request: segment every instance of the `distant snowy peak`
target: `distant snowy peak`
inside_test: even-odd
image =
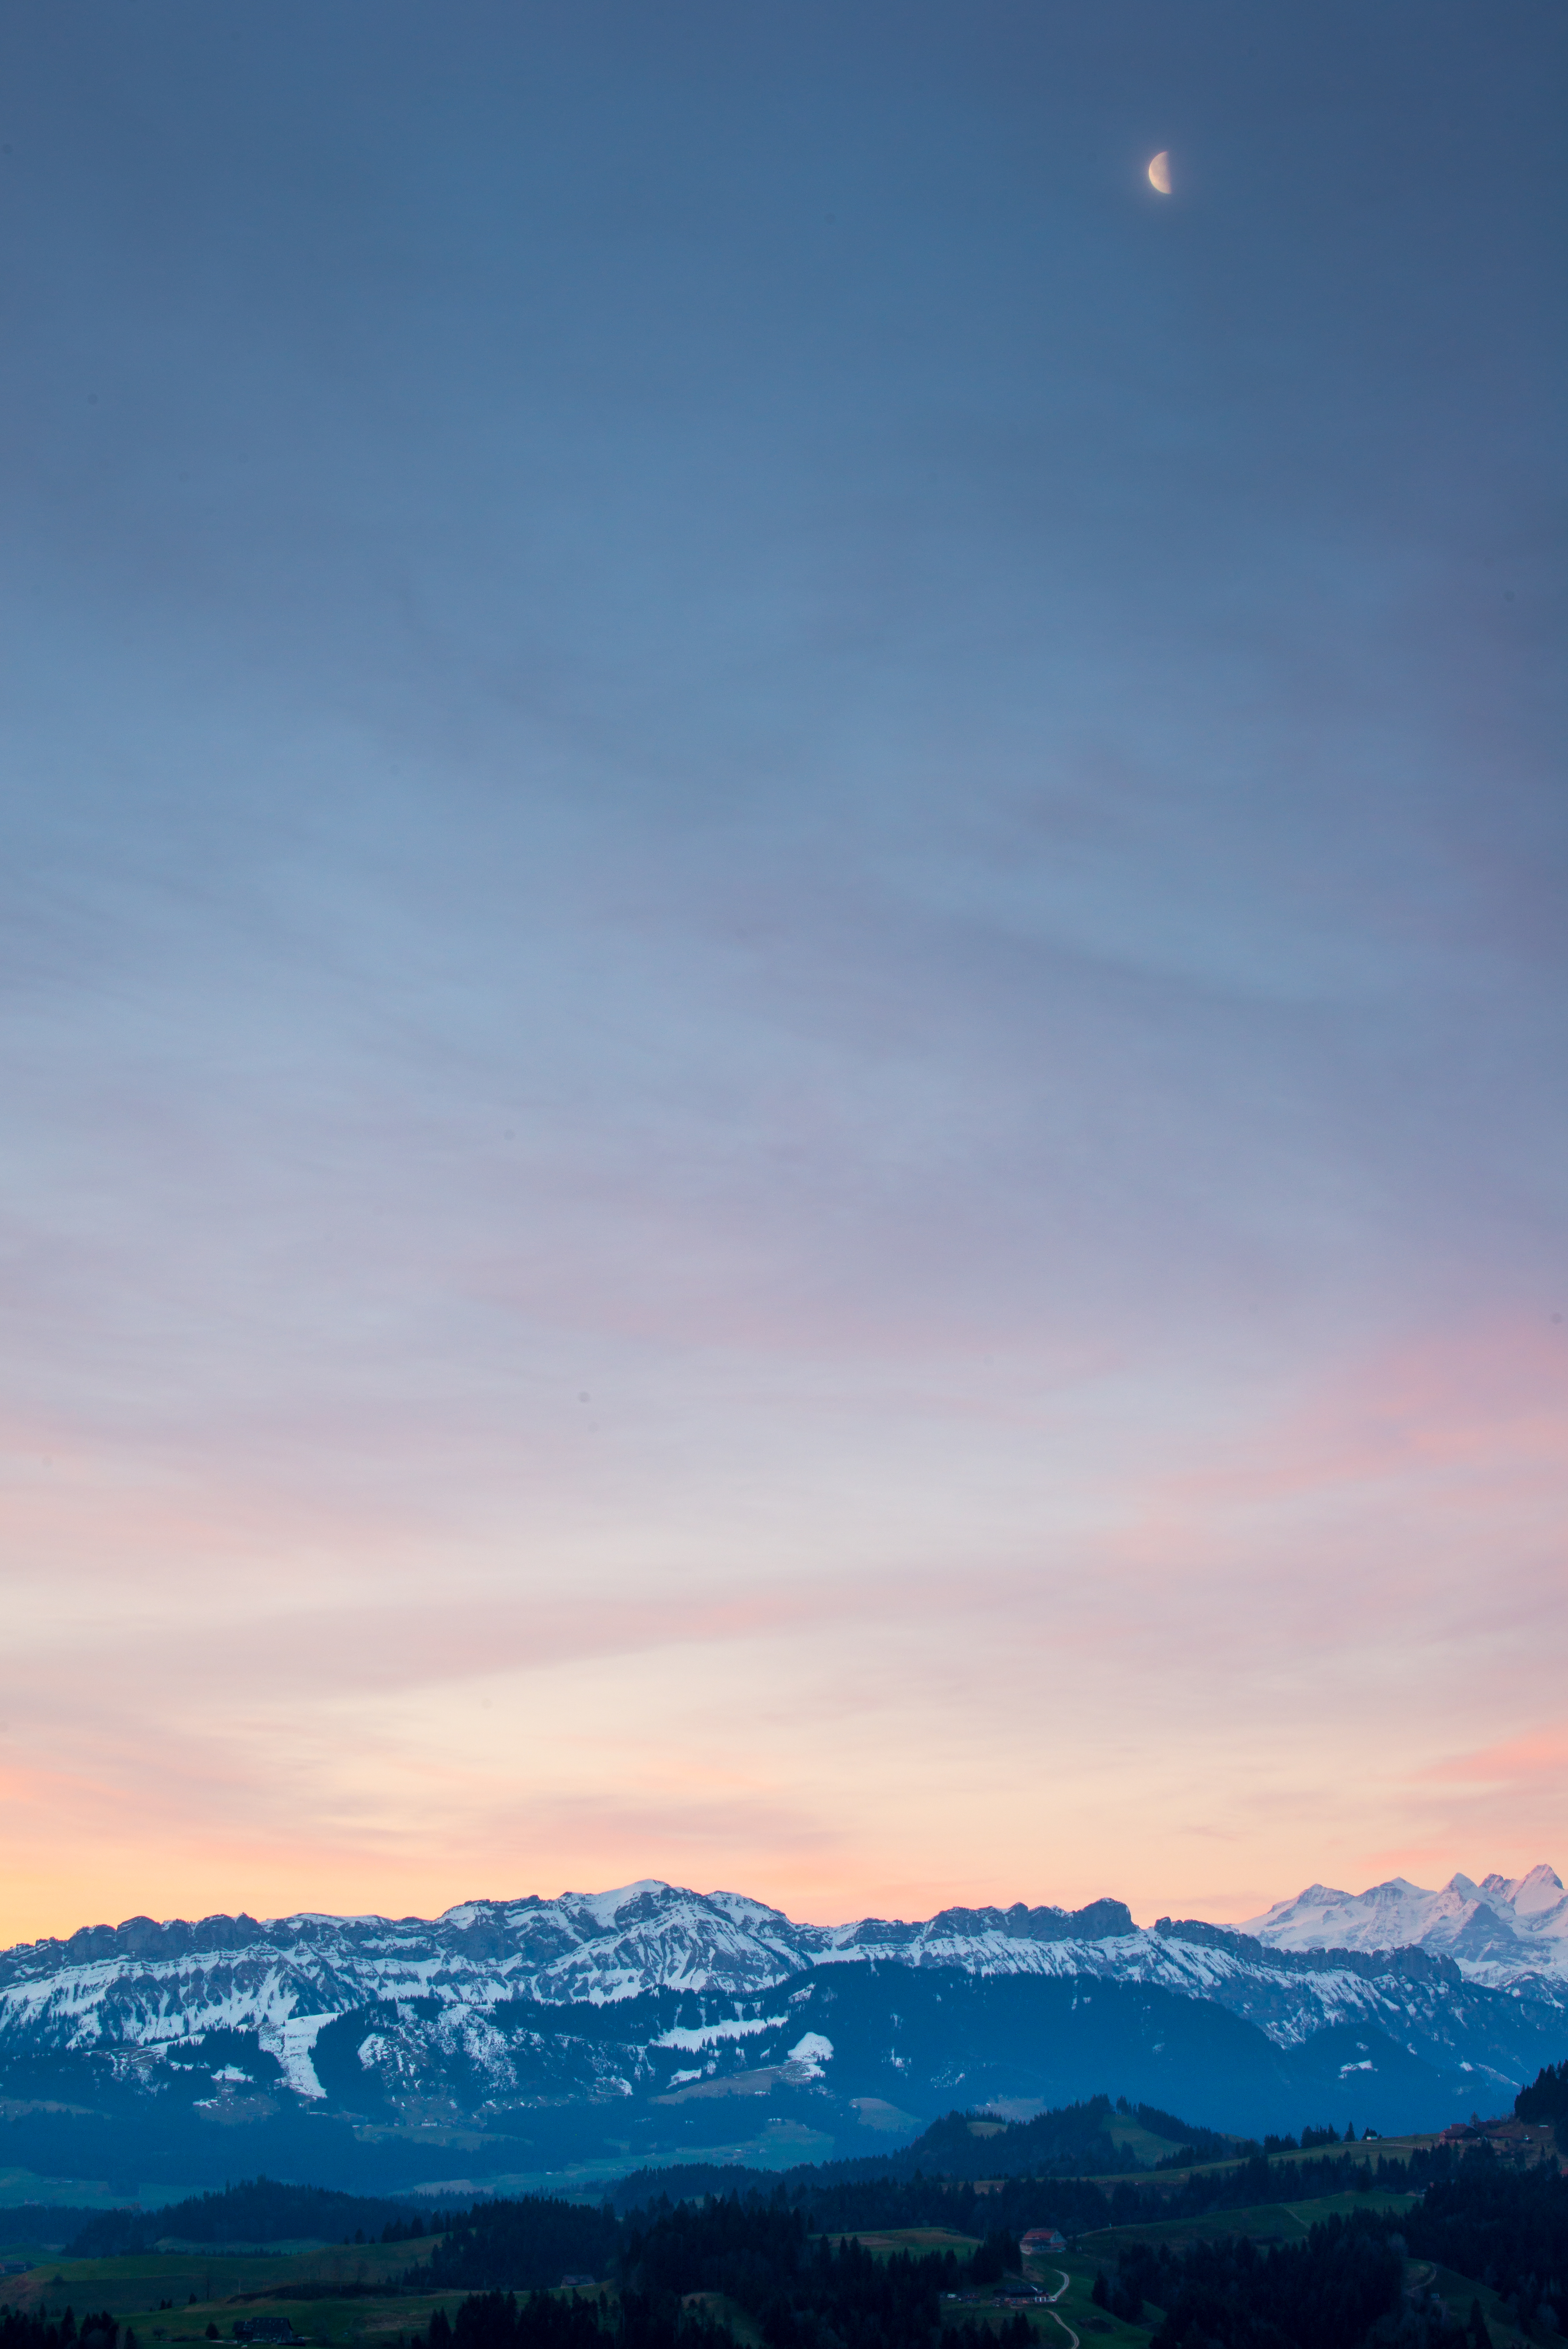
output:
[[[1555,1870],[1542,1863],[1517,1878],[1491,1874],[1479,1884],[1460,1873],[1439,1890],[1427,1890],[1399,1877],[1355,1895],[1316,1884],[1239,1928],[1268,1945],[1298,1952],[1338,1948],[1357,1951],[1413,1946],[1450,1954],[1470,1978],[1501,1985],[1530,1976],[1547,1974],[1568,1978],[1568,1894]]]
[[[1495,1906],[1501,1900],[1511,1907],[1518,1920],[1543,1920],[1553,1913],[1561,1918],[1568,1894],[1556,1872],[1542,1862],[1522,1877],[1511,1879],[1490,1874],[1479,1888],[1480,1893]]]

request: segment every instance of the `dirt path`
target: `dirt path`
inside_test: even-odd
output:
[[[1055,2273],[1059,2279],[1057,2290],[1047,2295],[1047,2313],[1066,2335],[1071,2349],[1081,2349],[1080,2337],[1050,2303],[1057,2302],[1069,2289],[1070,2278],[1067,2271],[1048,2267],[1046,2263],[1031,2261],[1028,2265],[1035,2270],[1037,2282],[1039,2266],[1045,2266],[1046,2274]]]

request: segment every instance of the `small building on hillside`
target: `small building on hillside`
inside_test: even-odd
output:
[[[1452,2125],[1441,2132],[1437,2142],[1448,2146],[1486,2146],[1500,2158],[1522,2166],[1554,2157],[1556,2151],[1551,2125],[1526,2123],[1506,2115],[1491,2120]]]
[[[1065,2251],[1067,2247],[1064,2237],[1056,2227],[1047,2226],[1028,2229],[1020,2238],[1020,2250],[1023,2257],[1039,2256]]]

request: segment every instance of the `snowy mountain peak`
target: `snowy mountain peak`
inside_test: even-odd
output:
[[[631,1884],[597,1894],[565,1893],[562,1897],[562,1906],[592,1920],[603,1930],[627,1920],[635,1921],[651,1920],[667,1909],[672,1894],[676,1901],[696,1900],[699,1896],[655,1879],[640,1879]]]
[[[1343,1949],[1363,1951],[1410,1946],[1448,1952],[1472,1979],[1501,1987],[1541,1975],[1568,1976],[1568,1896],[1556,1872],[1542,1862],[1517,1878],[1491,1874],[1480,1883],[1459,1872],[1440,1890],[1428,1890],[1398,1877],[1355,1895],[1315,1883],[1293,1899],[1281,1901],[1241,1929],[1270,1946],[1297,1951]]]
[[[1491,1874],[1478,1889],[1496,1905],[1507,1903],[1520,1918],[1541,1916],[1560,1906],[1566,1896],[1563,1881],[1553,1868],[1543,1863],[1533,1867],[1525,1876],[1509,1880]]]

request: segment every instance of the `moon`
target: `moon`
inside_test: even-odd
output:
[[[1171,183],[1170,156],[1168,150],[1162,150],[1152,159],[1148,167],[1148,179],[1152,187],[1161,193],[1167,195],[1171,192]]]

